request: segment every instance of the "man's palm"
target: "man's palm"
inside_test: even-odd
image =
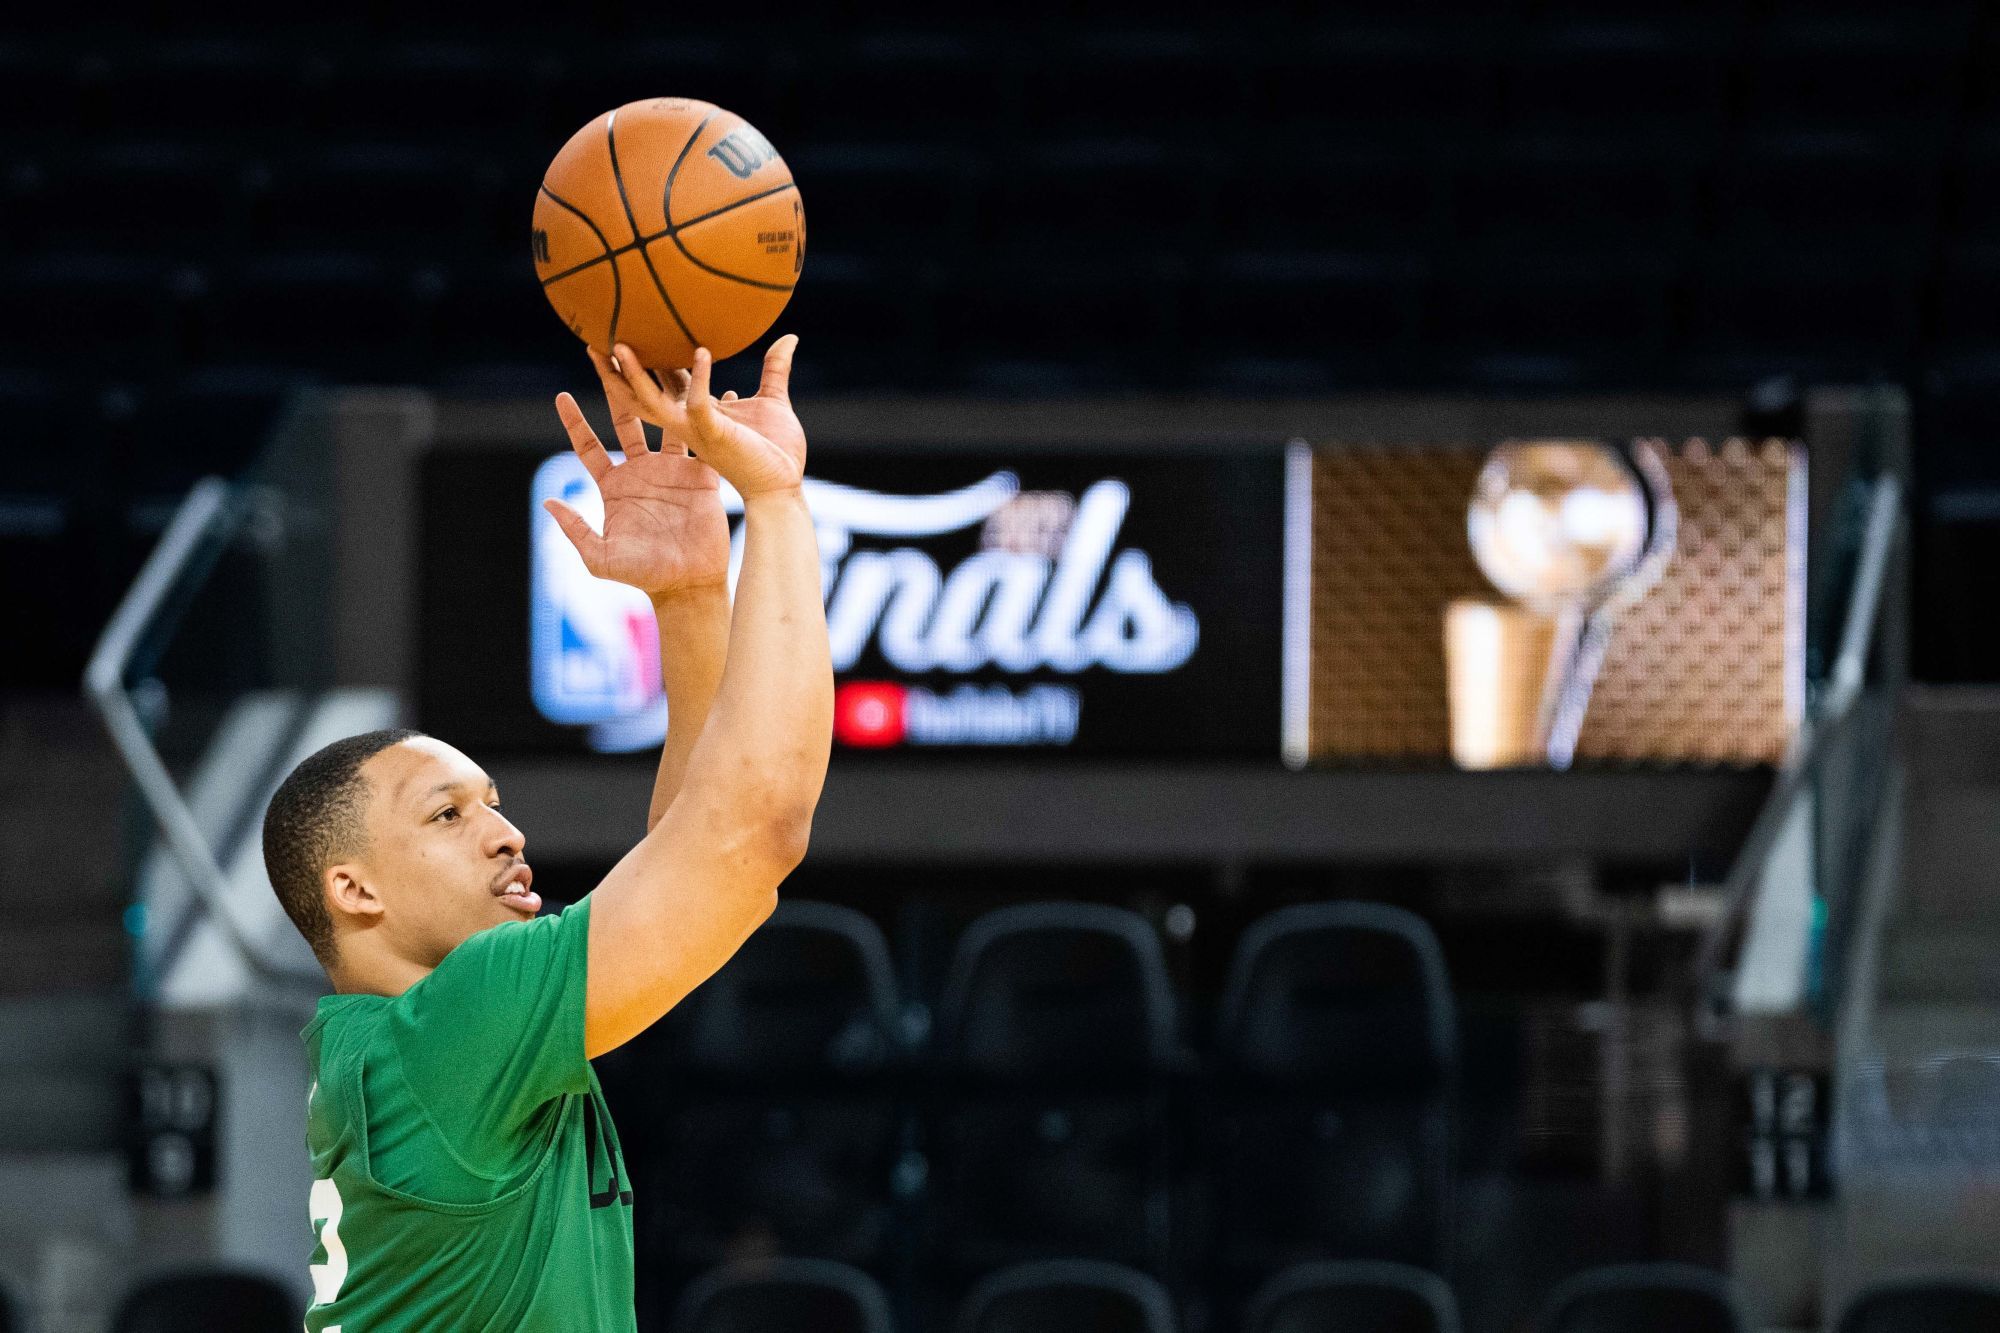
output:
[[[658,595],[704,584],[723,584],[727,577],[730,537],[714,470],[683,454],[642,452],[629,455],[598,484],[604,500],[603,532],[577,544],[590,572]]]

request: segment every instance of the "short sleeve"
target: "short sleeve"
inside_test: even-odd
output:
[[[387,1022],[410,1089],[464,1163],[475,1170],[500,1172],[517,1160],[522,1138],[541,1106],[564,1095],[589,1091],[585,1022],[589,904],[587,899],[559,913],[489,928],[463,941],[428,975],[391,1003]]]

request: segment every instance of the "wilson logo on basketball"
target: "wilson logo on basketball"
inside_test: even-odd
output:
[[[533,230],[532,243],[536,263],[545,265],[551,262],[550,250],[548,234],[545,229],[538,228]]]
[[[747,179],[757,170],[778,157],[774,147],[759,132],[747,125],[743,125],[734,130],[709,149],[707,155],[717,161],[739,179]]]

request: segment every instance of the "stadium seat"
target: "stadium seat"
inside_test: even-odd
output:
[[[1711,149],[1724,121],[1730,89],[1730,64],[1744,22],[1741,13],[1616,15],[1593,5],[1587,17],[1551,18],[1523,30],[1502,65],[1499,121],[1511,131],[1566,134],[1583,132],[1645,144],[1646,155],[1659,148],[1699,152]]]
[[[1243,67],[1248,89],[1244,128],[1265,143],[1409,145],[1414,148],[1482,134],[1492,125],[1497,87],[1495,64],[1475,22],[1440,15],[1429,22],[1398,19],[1337,23],[1251,46]]]
[[[126,135],[137,133],[172,139],[207,139],[239,145],[280,142],[299,131],[305,93],[312,86],[307,51],[288,35],[278,39],[212,35],[164,38],[122,45],[102,61],[103,74],[93,81],[86,124],[101,134]]]
[[[806,272],[810,273],[821,252],[872,257],[886,261],[907,283],[910,270],[960,260],[973,218],[974,174],[965,154],[891,142],[842,142],[811,145],[786,155],[807,211],[809,245]]]
[[[706,1266],[751,1245],[774,1243],[785,1252],[863,1263],[878,1262],[890,1240],[897,1202],[894,1179],[902,1149],[901,1120],[889,1076],[900,1066],[901,1020],[885,942],[875,924],[851,908],[787,898],[730,962],[650,1031],[604,1063],[607,1093],[625,1123],[650,1127],[626,1136],[655,1206],[643,1228],[655,1252],[679,1264]]]
[[[1213,164],[1217,176],[1208,210],[1216,245],[1224,250],[1273,251],[1423,251],[1442,241],[1449,219],[1451,172],[1436,150],[1369,144],[1335,145],[1271,143],[1220,155]]]
[[[9,230],[21,247],[40,246],[115,251],[144,256],[203,258],[226,252],[241,237],[247,168],[237,153],[215,146],[141,140],[81,147],[19,163],[10,175]],[[129,128],[148,132],[152,127],[142,120]]]
[[[1786,373],[1821,377],[1903,375],[1914,352],[1918,318],[1918,276],[1912,257],[1892,252],[1860,265],[1848,250],[1798,246],[1781,251],[1759,247],[1717,251],[1703,257],[1691,284],[1685,332],[1694,378],[1740,386],[1771,375]]]
[[[1614,1266],[1587,1272],[1565,1282],[1550,1297],[1533,1326],[1534,1333],[1748,1333],[1748,1324],[1726,1279],[1712,1271],[1681,1264],[1655,1263]]]
[[[938,1007],[929,1144],[935,1239],[957,1271],[977,1271],[1013,1259],[1073,1254],[1161,1266],[1169,1243],[1165,1077],[1180,1065],[1175,1008],[1157,935],[1143,918],[1119,908],[1082,903],[1037,903],[1000,909],[975,920],[958,940]]]
[[[1025,64],[1021,103],[1028,142],[1060,137],[1151,138],[1178,157],[1195,145],[1241,145],[1246,127],[1242,118],[1245,93],[1230,35],[1155,26],[1069,33]],[[1158,216],[1169,219],[1185,197],[1170,188],[1149,200]],[[1199,184],[1200,174],[1183,166],[1182,185]]]
[[[1050,259],[1047,263],[970,262],[942,277],[933,309],[941,360],[961,384],[976,378],[976,367],[1000,362],[1061,367],[1077,382],[1154,383],[1156,377],[1174,375],[1184,281],[1173,262],[1138,259],[1085,265]]]
[[[1861,127],[1894,130],[1910,136],[1941,136],[1961,97],[1978,6],[1947,1],[1941,4],[1901,7],[1891,11],[1826,11],[1815,5],[1776,17],[1764,27],[1747,55],[1755,77],[1744,80],[1742,115],[1752,131],[1778,127],[1813,130]]]
[[[935,346],[929,332],[934,275],[926,265],[816,251],[808,259],[792,299],[773,329],[800,335],[800,350],[794,365],[793,387],[802,392],[873,387],[908,390],[927,386],[935,376]]]
[[[1439,1276],[1421,1269],[1393,1263],[1331,1261],[1296,1265],[1272,1277],[1250,1300],[1241,1325],[1242,1333],[1458,1333],[1460,1322],[1451,1289]]]
[[[440,40],[396,44],[358,43],[334,51],[308,105],[306,138],[321,144],[347,139],[381,143],[448,145],[481,141],[500,148],[535,130],[539,106],[560,65],[549,53],[497,41],[479,42]]]
[[[0,264],[0,306],[8,316],[0,325],[0,360],[19,365],[73,370],[81,358],[119,367],[145,367],[157,371],[174,369],[178,345],[176,309],[168,288],[174,267],[166,263],[116,253],[44,254]]]
[[[389,144],[335,146],[274,156],[266,182],[254,194],[249,244],[266,249],[315,247],[359,252],[382,260],[411,259],[442,263],[462,259],[468,242],[490,236],[487,218],[504,204],[512,220],[513,259],[523,274],[529,267],[527,218],[534,193],[534,175],[515,180],[511,191],[502,191],[501,169],[494,158],[462,150]]]
[[[1120,263],[1158,255],[1180,255],[1204,227],[1210,200],[1206,184],[1212,174],[1198,156],[1146,138],[1059,139],[1003,159],[996,173],[998,179],[970,237],[980,254],[1089,266],[1100,256]]]
[[[1457,1057],[1456,1017],[1441,952],[1431,929],[1408,911],[1368,903],[1322,903],[1283,908],[1251,924],[1238,943],[1223,994],[1220,1040],[1222,1072],[1213,1092],[1208,1136],[1216,1186],[1213,1252],[1225,1271],[1240,1274],[1310,1259],[1386,1259],[1436,1268],[1448,1254],[1452,1129]]]
[[[1449,296],[1439,301],[1434,326],[1434,366],[1451,382],[1500,387],[1584,388],[1593,386],[1634,387],[1656,381],[1673,337],[1675,281],[1680,277],[1671,261],[1643,250],[1579,255],[1521,252],[1506,263],[1467,263],[1446,286]]]
[[[1835,1325],[1836,1333],[1979,1333],[2000,1327],[2000,1283],[1973,1277],[1905,1278],[1871,1285],[1852,1297]]]
[[[1009,65],[963,35],[891,28],[828,44],[817,59],[801,62],[786,82],[784,100],[795,123],[796,146],[789,140],[777,141],[788,162],[821,144],[874,142],[943,149],[947,158],[1013,138],[1019,91]],[[775,135],[780,127],[759,120],[760,127]]]
[[[301,1325],[304,1310],[287,1289],[273,1279],[259,1274],[216,1271],[200,1271],[157,1276],[138,1283],[121,1301],[109,1325],[111,1333],[290,1333]]]
[[[1174,1333],[1178,1326],[1169,1294],[1151,1277],[1120,1265],[1086,1260],[1062,1259],[1025,1263],[991,1274],[976,1284],[963,1300],[952,1326],[953,1333]]]
[[[780,1258],[733,1265],[706,1273],[690,1285],[679,1300],[671,1326],[672,1333],[895,1333],[888,1299],[872,1277],[848,1265],[823,1260]]]
[[[1430,278],[1430,265],[1417,255],[1332,252],[1248,251],[1223,254],[1197,280],[1186,336],[1196,355],[1191,370],[1199,381],[1213,370],[1211,360],[1254,358],[1265,361],[1299,358],[1324,366],[1333,384],[1372,386],[1405,378],[1415,363]]]
[[[362,383],[404,381],[423,368],[410,307],[408,275],[368,255],[348,252],[312,252],[254,258],[216,272],[212,291],[198,302],[197,343],[203,364],[235,364],[316,374],[337,381]]]

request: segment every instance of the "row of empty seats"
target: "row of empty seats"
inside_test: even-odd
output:
[[[823,1260],[777,1259],[716,1269],[688,1283],[664,1329],[668,1333],[898,1333],[898,1322],[884,1291],[863,1271]],[[1145,1274],[1113,1264],[1071,1259],[1019,1265],[987,1275],[969,1287],[949,1322],[951,1333],[1177,1333],[1180,1323],[1169,1293]],[[1459,1333],[1460,1324],[1450,1288],[1424,1270],[1390,1264],[1305,1264],[1275,1275],[1250,1298],[1233,1327],[1244,1333]],[[1528,1333],[1753,1333],[1727,1281],[1710,1271],[1676,1264],[1635,1264],[1581,1273],[1550,1294]],[[291,1333],[303,1314],[289,1291],[265,1276],[219,1271],[166,1274],[143,1281],[122,1299],[109,1333]],[[1834,1333],[1987,1333],[2000,1324],[2000,1285],[1973,1279],[1942,1278],[1884,1283],[1857,1294],[1834,1324]],[[0,1288],[0,1333],[25,1333],[25,1314]]]
[[[598,1062],[636,1181],[641,1242],[664,1276],[760,1250],[910,1267],[927,1282],[1024,1258],[1077,1253],[1167,1271],[1214,1272],[1225,1287],[1299,1258],[1362,1256],[1441,1265],[1448,1249],[1457,1035],[1451,990],[1435,937],[1415,915],[1377,904],[1321,903],[1283,909],[1254,923],[1240,939],[1211,1060],[1191,1055],[1157,933],[1142,916],[1105,905],[1047,902],[1004,908],[974,921],[959,938],[933,1017],[896,999],[888,948],[867,916],[832,904],[787,901],[731,963],[640,1039]]]

